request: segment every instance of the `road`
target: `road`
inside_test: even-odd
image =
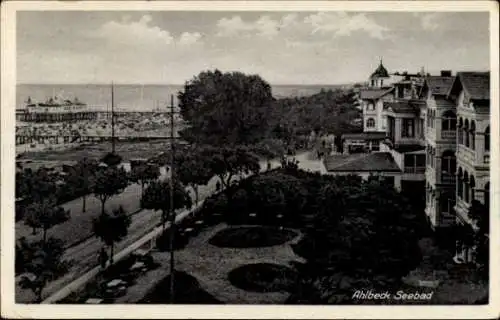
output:
[[[45,298],[52,294],[77,277],[98,264],[98,252],[103,246],[101,241],[95,237],[91,237],[85,241],[67,249],[63,255],[63,259],[72,261],[73,264],[69,272],[64,276],[48,284],[44,290],[43,297]],[[58,238],[69,240],[74,242],[90,234],[92,219],[100,213],[100,204],[96,199],[92,200],[90,195],[86,214],[81,212],[81,199],[77,199],[64,205],[64,207],[72,211],[72,218],[67,222],[55,227],[49,231],[49,235],[57,235]],[[132,216],[132,221],[127,238],[115,245],[115,254],[140,238],[155,227],[161,220],[161,213],[150,210],[141,210]],[[141,189],[139,185],[130,185],[123,193],[112,198],[107,205],[108,209],[123,204],[128,213],[138,209],[139,205]],[[214,176],[206,186],[199,186],[199,200],[201,201],[210,195],[215,192],[218,178]],[[16,287],[16,303],[25,303],[33,301],[35,297],[31,291]],[[16,234],[18,228],[26,236],[30,237],[28,228],[16,225]],[[261,165],[262,171],[267,168],[266,162],[262,160]],[[274,168],[280,165],[279,161],[272,161],[272,167]],[[187,189],[194,200],[194,196],[191,187]]]

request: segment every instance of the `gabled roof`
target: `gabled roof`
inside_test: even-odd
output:
[[[390,88],[376,88],[362,89],[360,92],[360,98],[363,100],[374,100],[378,99],[387,94],[393,91],[395,89],[392,87]]]
[[[401,172],[401,170],[396,163],[390,153],[386,152],[377,152],[375,153],[365,153],[345,155],[332,155],[325,158],[324,163],[326,170],[330,172]]]
[[[433,95],[447,95],[449,91],[450,90],[454,80],[454,77],[432,76],[428,76],[425,80],[424,86],[427,86]]]
[[[458,72],[454,82],[449,91],[448,95],[452,94],[455,91],[460,88],[462,88],[472,100],[490,100],[490,72]]]

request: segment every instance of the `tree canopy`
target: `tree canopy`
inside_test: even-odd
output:
[[[219,70],[202,72],[184,85],[184,91],[178,94],[179,105],[183,119],[188,122],[189,128],[184,131],[183,137],[193,142],[213,144],[213,145],[242,144],[252,143],[262,138],[268,131],[267,119],[272,107],[273,98],[270,85],[257,75],[246,75],[240,72],[229,72],[223,73]]]
[[[156,181],[150,184],[146,189],[141,199],[141,206],[146,209],[161,210],[162,212],[162,223],[164,228],[166,221],[170,218],[168,214],[170,210],[171,201],[170,194],[170,186],[171,180],[165,181]],[[176,181],[174,184],[173,202],[174,210],[191,208],[192,200],[182,184]]]
[[[124,209],[121,206],[113,211],[112,214],[105,213],[100,215],[93,220],[93,230],[95,235],[102,240],[104,244],[105,244],[111,248],[110,262],[113,263],[114,248],[114,244],[119,241],[126,237],[128,233],[128,229],[131,223],[131,218],[126,214]]]
[[[46,240],[47,231],[51,228],[68,220],[69,220],[70,216],[69,210],[64,210],[64,208],[56,206],[56,202],[54,197],[50,197],[45,200],[34,202],[28,205],[24,218],[25,224],[31,227],[35,230],[38,228],[42,228],[42,239],[44,243]]]
[[[101,213],[104,214],[105,210],[105,204],[108,199],[115,195],[119,194],[126,188],[128,184],[128,180],[126,171],[122,168],[114,167],[98,167],[100,168],[96,171],[94,183],[92,185],[92,191],[97,198],[101,201]]]

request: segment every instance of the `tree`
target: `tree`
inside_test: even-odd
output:
[[[231,201],[231,195],[232,189],[230,188],[233,182],[233,178],[239,175],[252,173],[255,174],[260,171],[260,166],[258,157],[254,154],[245,146],[238,146],[236,147],[222,147],[220,148],[208,147],[201,149],[200,153],[213,175],[219,177],[222,186],[225,190],[229,201]]]
[[[24,169],[23,171],[16,174],[16,197],[21,197],[26,198],[33,202],[34,201],[41,201],[46,198],[54,195],[56,191],[56,186],[54,176],[49,174],[49,172],[46,168],[42,167],[35,171],[29,168]]]
[[[183,92],[178,93],[179,105],[183,119],[189,123],[189,129],[184,130],[183,137],[194,142],[221,145],[248,144],[259,140],[267,134],[269,127],[266,121],[271,110],[273,99],[270,85],[256,75],[248,75],[238,72],[224,73],[217,70],[203,72],[185,84]]]
[[[26,258],[29,258],[24,265],[24,271],[27,273],[21,277],[20,286],[25,289],[31,289],[36,296],[36,302],[41,302],[43,290],[49,281],[52,281],[63,274],[68,271],[69,263],[62,260],[64,249],[64,244],[61,240],[53,238],[49,238],[46,243],[39,242],[31,243],[26,243],[23,247]]]
[[[471,220],[475,223],[476,229],[472,233],[472,246],[475,247],[475,261],[479,268],[481,275],[486,278],[488,277],[489,267],[489,238],[490,230],[489,208],[477,200],[473,200],[470,208],[468,214]]]
[[[131,218],[126,214],[124,209],[120,206],[119,208],[113,210],[112,214],[103,213],[93,220],[93,231],[96,236],[102,240],[104,244],[110,248],[110,264],[113,264],[114,248],[114,244],[119,241],[126,237],[128,233],[128,229],[131,223]]]
[[[87,194],[92,193],[92,184],[93,186],[95,172],[97,171],[98,165],[97,161],[84,158],[74,166],[70,168],[68,177],[68,181],[71,186],[75,187],[78,191],[82,193],[82,212],[86,212],[86,200]]]
[[[199,192],[198,188],[202,185],[207,185],[210,180],[213,176],[213,174],[202,157],[198,153],[194,151],[179,156],[176,160],[177,163],[175,172],[180,181],[184,185],[189,186],[193,189],[195,196],[195,204],[198,204],[199,200]]]
[[[282,140],[269,138],[261,141],[255,145],[251,147],[255,153],[264,157],[267,161],[268,170],[271,166],[270,164],[271,160],[278,158],[282,158],[285,154],[285,145]]]
[[[165,222],[174,218],[170,216],[170,186],[171,180],[165,181],[154,181],[146,188],[144,194],[141,199],[141,206],[146,209],[161,210],[162,214],[162,225],[164,230],[167,223]],[[192,204],[189,194],[179,182],[175,182],[174,185],[174,199],[173,197],[174,210],[186,208],[190,208]],[[175,213],[171,214],[175,216]]]
[[[49,229],[68,220],[70,216],[69,210],[65,210],[61,207],[56,206],[55,198],[51,197],[51,198],[30,204],[26,209],[24,220],[25,224],[33,228],[33,234],[35,234],[37,228],[42,228],[43,232],[42,240],[45,244],[48,229]]]
[[[297,253],[304,257],[307,261],[301,275],[301,292],[295,292],[309,303],[336,303],[350,301],[354,288],[385,290],[393,289],[403,276],[418,265],[420,261],[418,216],[409,203],[400,193],[378,181],[362,182],[355,177],[324,177],[322,182],[323,186],[320,192],[316,194],[318,213],[313,219],[314,227],[306,229],[306,234],[295,249]],[[346,293],[351,292],[350,296]]]
[[[110,167],[116,166],[121,163],[122,159],[122,157],[116,153],[110,152],[109,152],[102,157],[100,161],[108,166],[112,166]]]
[[[144,195],[144,190],[145,186],[158,179],[160,173],[159,166],[155,164],[149,163],[142,163],[132,168],[129,178],[132,182],[141,184],[141,195]]]
[[[92,191],[97,198],[101,201],[101,214],[105,214],[105,204],[107,200],[113,196],[118,194],[122,192],[126,188],[128,184],[128,180],[126,171],[122,168],[112,167],[99,167],[96,173],[92,187]]]

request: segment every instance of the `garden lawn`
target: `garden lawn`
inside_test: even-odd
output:
[[[290,294],[286,292],[275,292],[261,293],[242,290],[232,285],[228,278],[229,273],[233,270],[246,264],[264,263],[277,264],[289,267],[291,261],[303,262],[303,259],[295,255],[290,245],[300,240],[301,235],[299,231],[294,230],[299,235],[293,239],[283,244],[270,247],[250,248],[237,249],[233,248],[220,248],[209,244],[209,239],[222,230],[229,227],[225,224],[221,224],[204,230],[198,235],[192,238],[185,249],[176,252],[176,269],[188,273],[197,279],[201,288],[220,301],[227,304],[283,304]],[[167,253],[155,253],[155,256],[169,255]]]

